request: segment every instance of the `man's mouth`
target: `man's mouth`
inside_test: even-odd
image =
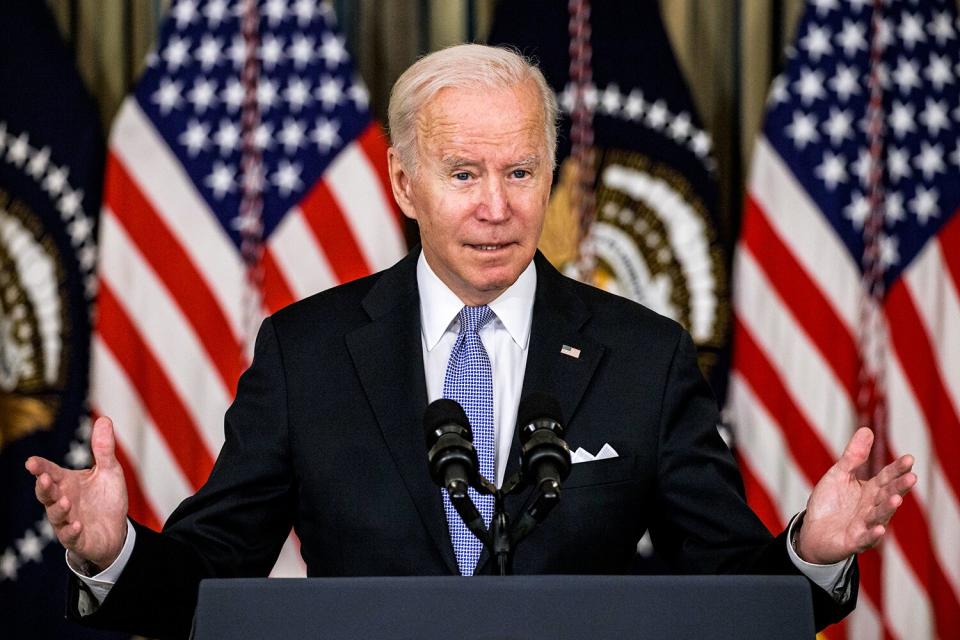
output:
[[[493,252],[504,248],[509,245],[505,243],[503,244],[469,244],[468,246],[476,250],[488,252]]]

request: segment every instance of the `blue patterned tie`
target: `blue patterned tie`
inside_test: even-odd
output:
[[[493,392],[493,384],[491,363],[479,335],[480,329],[494,317],[493,311],[485,305],[476,307],[464,306],[459,315],[460,331],[450,356],[444,382],[443,397],[457,401],[462,405],[470,422],[473,434],[473,441],[478,454],[481,474],[492,482],[495,478],[494,462],[495,458]],[[442,491],[446,516],[460,572],[463,576],[470,576],[474,573],[483,545],[468,529],[451,503],[446,491]],[[494,506],[493,497],[488,495],[481,496],[471,487],[469,494],[480,512],[486,525],[490,527]]]

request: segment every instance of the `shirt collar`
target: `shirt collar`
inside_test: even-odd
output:
[[[420,298],[421,330],[428,351],[432,351],[443,335],[455,322],[458,315],[464,304],[435,273],[427,262],[424,254],[421,250],[417,266],[417,280]],[[536,289],[537,277],[535,265],[532,260],[515,282],[488,305],[518,346],[525,350],[529,342],[532,319],[532,310]]]

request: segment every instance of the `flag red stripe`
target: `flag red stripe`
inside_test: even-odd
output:
[[[387,160],[387,151],[389,142],[381,126],[376,122],[372,122],[356,140],[364,152],[379,179],[384,199],[389,205],[400,227],[402,228],[404,218],[392,196],[392,188],[389,175],[389,168]]]
[[[284,278],[269,247],[265,247],[262,260],[263,274],[263,292],[264,304],[268,312],[272,314],[295,301],[296,298]]]
[[[771,533],[776,535],[784,529],[786,525],[781,519],[774,500],[770,496],[753,471],[748,460],[743,455],[737,455],[737,461],[744,483],[747,502],[756,514]]]
[[[960,422],[956,414],[949,394],[939,373],[937,360],[920,316],[903,279],[900,279],[891,287],[884,305],[884,311],[888,321],[891,342],[903,366],[904,373],[913,394],[926,420],[944,474],[956,495],[960,495]]]
[[[940,231],[938,235],[940,244],[942,249],[941,252],[948,272],[951,278],[954,289],[960,291],[960,249],[960,214],[959,209],[944,226]]]
[[[117,300],[106,282],[101,281],[98,296],[98,314],[97,331],[130,380],[135,380],[143,404],[178,464],[181,471],[196,491],[205,481],[213,464],[213,460],[192,418],[167,378],[166,374]]]
[[[878,621],[883,631],[883,638],[891,640],[895,637],[889,628],[887,617],[883,614],[883,578],[883,561],[878,549],[872,549],[858,555],[857,559],[860,575],[861,591],[870,594],[870,599],[879,615]]]
[[[775,416],[783,436],[810,485],[814,485],[833,463],[832,457],[816,432],[797,407],[785,386],[779,373],[772,365],[738,317],[734,317],[734,368],[750,385],[759,401],[764,405],[771,416]]]
[[[130,461],[122,446],[118,443],[115,450],[117,458],[123,469],[128,496],[128,514],[136,521],[158,532],[162,527],[162,522],[150,505],[140,484],[139,479],[135,472],[135,467]]]
[[[859,368],[859,361],[856,343],[846,324],[836,313],[820,289],[794,257],[790,249],[770,225],[758,203],[748,194],[746,198],[746,212],[742,229],[742,243],[749,249],[763,269],[771,286],[777,290],[783,303],[789,308],[793,316],[806,333],[852,399],[856,398],[856,384]]]
[[[206,281],[197,270],[190,257],[126,171],[122,163],[111,152],[105,179],[105,202],[169,292],[197,335],[209,360],[214,364],[229,394],[233,395],[240,375],[246,366],[241,342],[237,339]]]
[[[340,282],[347,282],[368,275],[371,271],[351,229],[336,200],[322,178],[314,186],[300,204],[304,218],[327,257],[328,261]]]

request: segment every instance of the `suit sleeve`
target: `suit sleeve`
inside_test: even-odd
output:
[[[661,401],[658,461],[658,503],[651,534],[657,552],[679,572],[710,574],[800,574],[789,558],[785,531],[774,539],[745,502],[742,481],[735,460],[716,428],[719,418],[716,403],[698,368],[695,348],[688,334],[680,331]],[[810,582],[814,603],[816,628],[820,629],[840,619],[855,607],[857,579],[855,574],[851,597],[842,604],[837,603],[821,588]]]
[[[206,484],[193,496],[184,501],[168,519],[161,534],[137,524],[137,539],[129,562],[98,611],[81,619],[76,609],[78,581],[72,578],[68,599],[68,616],[90,625],[160,638],[186,638],[189,634],[200,581],[205,578],[252,577],[268,575],[293,523],[295,484],[288,450],[286,388],[281,352],[271,319],[265,320],[258,335],[253,363],[240,379],[236,399],[225,415],[225,442]]]

